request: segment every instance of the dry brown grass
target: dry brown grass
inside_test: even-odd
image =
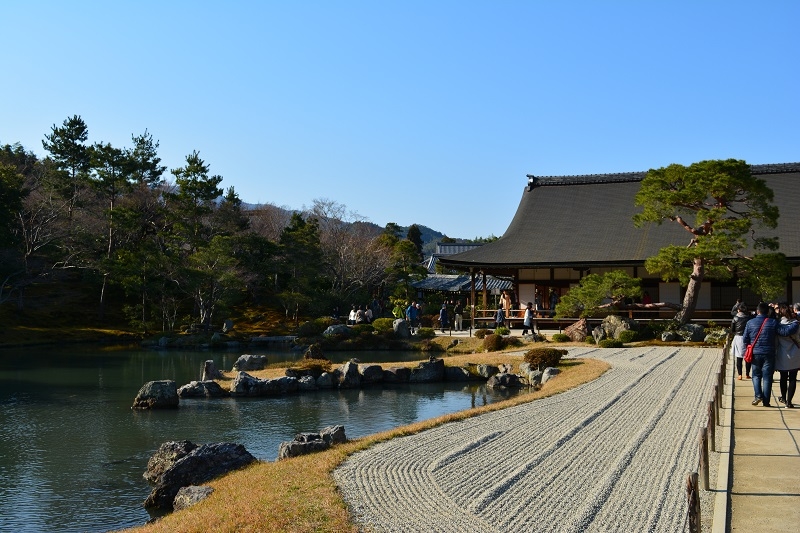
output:
[[[168,515],[158,522],[129,530],[136,533],[197,532],[253,532],[262,531],[285,532],[357,532],[356,527],[350,522],[346,506],[339,494],[331,474],[334,469],[353,453],[394,437],[412,434],[449,422],[463,419],[560,393],[597,378],[610,367],[605,362],[589,359],[563,361],[561,374],[538,391],[522,394],[508,400],[420,422],[348,442],[323,452],[276,462],[263,462],[225,476],[209,483],[215,490],[211,497],[189,509]],[[453,356],[446,359],[447,364],[463,364],[467,362],[495,364],[513,361],[517,365],[522,359],[501,352],[494,354],[476,354]],[[397,363],[412,366],[417,363]]]

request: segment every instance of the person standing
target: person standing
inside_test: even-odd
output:
[[[460,300],[458,300],[455,305],[454,310],[454,327],[456,331],[461,331],[463,324],[463,306]]]
[[[496,328],[498,328],[504,326],[505,320],[504,308],[501,305],[497,310],[494,317],[495,324]]]
[[[439,313],[439,320],[442,334],[446,332],[445,331],[449,326],[449,319],[447,307],[446,303],[443,303]]]
[[[754,399],[751,405],[757,405],[761,404],[766,407],[770,407],[770,398],[772,386],[772,376],[774,369],[776,336],[789,336],[795,334],[798,330],[798,322],[787,324],[781,324],[773,318],[769,318],[770,307],[764,302],[759,302],[757,309],[758,315],[747,322],[743,335],[743,342],[745,346],[753,344],[753,357],[751,369],[752,380],[754,391]]]
[[[800,340],[797,333],[791,336],[779,336],[776,351],[775,369],[779,372],[779,380],[781,395],[777,400],[788,408],[794,408],[792,401],[796,390],[796,384],[800,362]],[[781,324],[797,323],[796,315],[800,307],[800,303],[791,306],[783,304],[778,308],[781,315]]]
[[[746,324],[751,318],[747,312],[747,307],[745,303],[740,303],[736,314],[732,320],[731,325],[731,330],[734,334],[732,342],[732,350],[735,358],[738,377],[737,380],[742,380],[742,373],[743,359],[745,348],[743,341],[743,335]],[[750,380],[750,374],[751,362],[743,362],[746,366],[746,378]]]
[[[523,330],[522,335],[526,335],[529,329],[531,330],[531,333],[533,333],[533,302],[528,302],[524,313],[523,326]]]
[[[406,310],[405,316],[407,321],[409,324],[410,333],[413,335],[417,326],[418,321],[418,317],[419,311],[415,302],[412,302]]]
[[[357,312],[355,304],[352,304],[350,312],[348,318],[348,325],[354,325],[356,322],[356,314]]]

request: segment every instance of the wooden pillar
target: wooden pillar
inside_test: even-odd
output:
[[[470,336],[473,328],[474,330],[475,318],[476,289],[475,286],[475,273],[473,268],[470,268],[471,288],[471,307],[470,330]]]
[[[487,281],[487,277],[485,271],[482,271],[483,291],[483,296],[484,306],[487,310],[489,309],[488,302]]]

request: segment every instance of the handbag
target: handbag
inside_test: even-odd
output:
[[[753,359],[753,346],[757,341],[764,326],[766,322],[767,318],[765,317],[757,334],[752,344],[748,344],[745,350],[744,355],[744,361],[747,363],[751,363]]]

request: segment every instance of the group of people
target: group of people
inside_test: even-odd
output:
[[[351,304],[351,309],[348,316],[348,325],[363,324],[370,324],[373,320],[382,316],[383,307],[380,301],[376,297],[369,304],[356,306],[355,304]]]
[[[742,380],[743,371],[746,379],[752,379],[754,394],[752,405],[772,406],[770,401],[774,371],[778,371],[780,376],[780,393],[779,402],[790,408],[794,407],[793,400],[800,363],[800,323],[797,319],[800,308],[800,303],[790,304],[768,304],[764,302],[758,304],[756,316],[749,313],[745,303],[738,301],[731,311],[733,316],[731,329],[734,334],[732,348],[736,359],[737,379]],[[752,362],[743,361],[747,345],[752,345]]]

